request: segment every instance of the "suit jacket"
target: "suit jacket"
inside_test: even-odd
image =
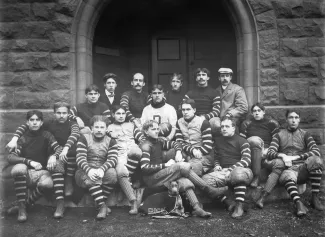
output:
[[[221,95],[221,110],[220,117],[221,117],[227,114],[231,114],[235,119],[244,119],[248,111],[248,105],[246,95],[244,89],[238,85],[230,82],[230,83],[223,93],[222,94],[221,85],[216,89]]]
[[[109,99],[108,98],[104,90],[104,92],[100,94],[99,101],[100,101],[108,105],[109,109],[112,110],[113,106],[117,105],[121,105],[120,104],[121,95],[119,94],[115,94],[114,97],[113,103],[110,103]]]

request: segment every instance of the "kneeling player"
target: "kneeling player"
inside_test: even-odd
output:
[[[36,110],[28,111],[26,116],[28,129],[18,141],[18,145],[16,151],[11,152],[8,157],[8,163],[14,165],[12,169],[11,174],[14,180],[16,195],[18,202],[18,222],[25,222],[27,219],[26,204],[29,205],[34,203],[37,199],[41,197],[44,190],[53,188],[53,181],[49,172],[46,168],[53,170],[56,164],[57,159],[62,149],[58,144],[52,134],[39,128],[43,125],[43,115],[41,111]],[[27,187],[32,188],[31,195],[27,198],[27,194],[28,192]]]
[[[150,187],[157,187],[165,185],[173,181],[177,181],[181,191],[184,191],[194,210],[192,214],[202,217],[210,217],[212,213],[206,212],[200,208],[197,198],[193,190],[195,185],[208,194],[211,198],[215,198],[223,194],[228,188],[223,188],[219,189],[210,186],[195,173],[191,168],[190,164],[183,161],[180,144],[178,142],[162,140],[158,139],[159,130],[159,126],[157,122],[153,120],[149,120],[143,124],[143,131],[146,136],[146,140],[141,144],[142,156],[140,163],[144,182]],[[174,148],[176,151],[175,161],[173,157],[165,163],[162,155],[164,150],[168,150]]]
[[[97,207],[99,210],[98,214],[96,218],[99,220],[105,219],[108,212],[110,212],[106,205],[105,201],[113,188],[117,181],[117,177],[115,169],[117,162],[117,155],[118,147],[115,140],[106,136],[106,132],[109,121],[105,116],[95,115],[90,121],[90,123],[92,130],[91,134],[82,134],[77,144],[77,160],[78,169],[75,176],[77,185],[83,188],[88,188],[91,195],[94,199]]]
[[[138,209],[135,195],[130,183],[129,178],[134,173],[137,168],[142,154],[141,150],[135,142],[135,140],[142,141],[144,138],[141,131],[131,122],[125,122],[126,116],[126,109],[121,106],[114,106],[113,109],[113,113],[114,123],[108,126],[107,131],[111,137],[115,139],[119,147],[118,154],[116,170],[117,172],[118,181],[123,191],[127,197],[131,204],[131,210],[128,212],[131,214],[138,214]]]
[[[247,185],[249,185],[252,180],[253,176],[252,172],[249,168],[251,163],[251,153],[249,144],[247,140],[235,134],[236,124],[234,119],[224,116],[221,120],[221,130],[222,136],[215,139],[215,163],[214,172],[206,174],[202,178],[212,185],[216,185],[220,187],[226,186],[230,186],[234,187],[236,206],[225,196],[220,199],[226,206],[229,211],[234,210],[231,217],[237,218],[242,216],[244,212],[243,205]]]

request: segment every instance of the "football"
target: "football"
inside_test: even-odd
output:
[[[172,129],[172,127],[170,123],[161,123],[160,126],[160,131],[159,136],[167,137],[170,133]]]

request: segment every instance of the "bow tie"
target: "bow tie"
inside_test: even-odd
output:
[[[114,93],[110,94],[106,94],[108,95],[106,96],[111,98],[114,97]]]

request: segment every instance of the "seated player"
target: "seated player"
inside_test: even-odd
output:
[[[311,193],[312,191],[311,205],[318,210],[325,210],[325,205],[320,201],[318,196],[320,189],[321,178],[324,165],[320,155],[320,151],[311,135],[306,131],[299,127],[300,121],[300,114],[295,110],[287,110],[286,115],[287,129],[281,129],[280,132],[273,137],[272,141],[267,154],[267,158],[271,160],[281,158],[286,167],[280,176],[279,180],[280,184],[284,185],[291,198],[294,202],[296,207],[297,215],[302,216],[306,214],[308,210],[301,201],[298,192],[297,184],[304,184],[309,179],[311,183]]]
[[[261,167],[261,163],[263,163],[266,168],[272,169],[272,173],[269,177],[269,179],[264,189],[265,192],[270,193],[276,184],[278,180],[278,178],[282,171],[281,168],[279,169],[278,165],[275,166],[268,163],[264,164],[264,160],[266,157],[267,152],[273,136],[279,131],[279,125],[277,121],[271,118],[265,117],[265,107],[260,103],[255,103],[251,108],[252,118],[244,121],[241,126],[240,131],[240,135],[245,138],[246,138],[250,145],[252,153],[252,169],[254,177],[251,186],[256,188],[259,183],[259,178]]]
[[[146,136],[146,140],[141,144],[142,156],[140,163],[144,182],[149,187],[158,187],[168,185],[173,181],[177,181],[181,192],[185,192],[186,197],[188,198],[193,209],[192,214],[201,217],[210,217],[211,213],[204,211],[200,206],[197,198],[193,190],[195,186],[196,186],[205,192],[210,198],[215,198],[223,194],[228,189],[224,188],[219,189],[210,186],[193,171],[189,163],[183,162],[181,145],[177,143],[179,142],[162,140],[158,139],[159,129],[158,123],[154,120],[149,120],[143,124],[143,131]],[[168,150],[172,148],[176,149],[176,155],[173,157],[163,157],[163,150]]]
[[[11,174],[14,179],[14,183],[18,205],[18,222],[25,222],[27,219],[26,205],[31,205],[42,196],[44,189],[53,189],[53,181],[50,172],[47,170],[52,170],[53,175],[63,172],[56,170],[60,167],[56,167],[57,159],[62,150],[61,148],[51,133],[50,133],[39,128],[43,125],[43,115],[41,111],[36,110],[28,111],[26,116],[28,129],[26,131],[19,139],[17,149],[8,155],[8,163],[15,166],[12,169]],[[27,197],[28,192],[27,188],[31,188],[32,190],[28,198]],[[56,198],[59,195],[55,192]]]
[[[138,166],[142,154],[141,150],[135,142],[135,141],[139,142],[145,139],[142,133],[133,123],[129,122],[125,122],[126,116],[126,109],[120,105],[113,107],[113,113],[114,123],[109,125],[107,131],[110,136],[115,139],[119,147],[117,161],[116,169],[118,181],[121,187],[131,204],[131,210],[128,212],[131,214],[137,214],[138,212],[137,204],[133,189],[130,184],[129,177],[133,175]]]
[[[225,195],[220,199],[226,206],[229,212],[234,209],[232,215],[233,218],[238,218],[242,216],[244,212],[243,208],[243,204],[245,197],[246,188],[251,182],[253,177],[252,172],[249,167],[251,163],[251,153],[248,141],[235,133],[236,125],[235,119],[224,116],[221,120],[221,129],[222,137],[217,137],[215,140],[215,163],[214,172],[206,174],[202,178],[212,185],[216,185],[217,187],[230,186],[234,188],[236,204],[235,206]]]
[[[117,176],[115,168],[117,163],[117,158],[118,146],[115,140],[107,136],[106,132],[109,121],[107,117],[105,116],[96,115],[90,120],[91,134],[81,134],[80,138],[77,144],[77,155],[76,160],[78,168],[75,175],[77,185],[83,188],[87,188],[94,199],[96,205],[99,210],[96,219],[101,220],[106,218],[106,216],[110,211],[106,205],[105,201],[113,189],[117,181]]]
[[[141,118],[141,124],[143,124],[147,121],[152,120],[154,120],[158,122],[158,124],[167,123],[171,124],[172,128],[171,132],[166,137],[167,140],[172,140],[174,137],[176,130],[177,115],[175,110],[174,107],[169,104],[166,103],[164,99],[164,90],[162,85],[156,84],[152,87],[151,95],[152,99],[151,104],[146,106],[143,110]]]
[[[182,89],[183,83],[183,79],[182,74],[178,73],[173,73],[173,74],[170,78],[171,91],[170,89],[166,94],[165,92],[166,101],[175,108],[177,115],[178,119],[182,117],[182,114],[180,106],[185,94],[184,90]]]
[[[86,101],[87,102],[81,103],[73,107],[70,111],[69,118],[72,120],[76,120],[78,124],[80,129],[80,133],[91,133],[90,128],[90,120],[93,116],[97,115],[101,115],[106,116],[110,119],[111,118],[111,114],[108,105],[104,103],[99,101],[100,94],[99,92],[99,88],[95,85],[90,85],[85,89],[85,93]]]
[[[185,99],[192,99],[196,102],[197,108],[196,115],[200,116],[210,122],[211,127],[213,136],[217,136],[218,129],[220,129],[220,112],[221,100],[220,93],[216,90],[208,85],[210,77],[210,71],[206,68],[197,68],[195,73],[197,85],[191,90],[186,93]]]
[[[63,147],[61,154],[59,156],[60,162],[63,167],[65,166],[66,176],[64,176],[60,173],[53,175],[52,176],[57,199],[59,204],[58,204],[56,212],[54,214],[54,218],[62,218],[64,213],[64,195],[68,196],[72,195],[73,191],[73,185],[72,181],[75,174],[76,166],[76,143],[80,136],[78,124],[74,121],[68,121],[68,115],[70,107],[67,103],[63,102],[58,102],[53,105],[54,113],[54,120],[45,121],[42,126],[45,131],[49,131],[54,137],[57,141],[61,147]],[[16,131],[12,140],[8,143],[7,148],[14,149],[17,145],[17,141],[28,129],[28,125],[23,123]]]
[[[214,160],[212,148],[213,143],[212,139],[211,128],[210,123],[202,117],[195,115],[196,111],[196,104],[194,100],[190,99],[186,99],[182,102],[181,106],[183,117],[178,120],[176,126],[176,141],[182,145],[183,153],[186,157],[185,160],[189,162],[196,173],[200,176],[204,173],[206,173],[209,169],[213,168]]]

